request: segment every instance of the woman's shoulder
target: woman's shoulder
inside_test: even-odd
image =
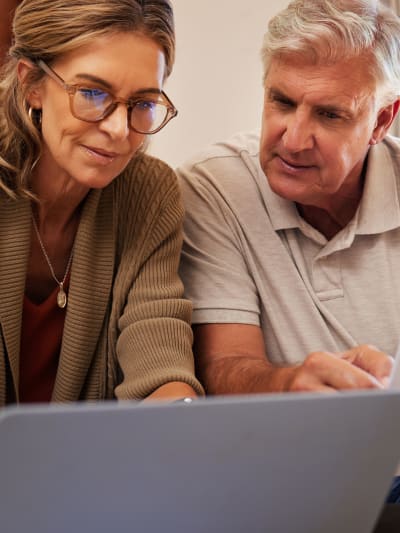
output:
[[[163,185],[169,187],[177,183],[176,175],[173,169],[165,162],[155,157],[145,153],[140,153],[130,162],[120,177],[120,179],[116,178],[120,186],[130,188],[140,188],[145,185],[148,188],[158,188]]]
[[[117,207],[120,212],[129,211],[129,216],[133,216],[133,211],[143,211],[143,214],[150,210],[156,209],[157,210],[171,202],[176,204],[177,199],[180,195],[180,189],[175,171],[169,165],[163,161],[147,154],[143,153],[138,155],[126,168],[123,173],[114,180],[114,197]]]

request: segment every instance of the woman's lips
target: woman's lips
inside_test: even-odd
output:
[[[94,159],[99,163],[105,165],[110,163],[119,155],[114,152],[107,151],[103,149],[95,147],[83,145],[83,147],[87,154]]]

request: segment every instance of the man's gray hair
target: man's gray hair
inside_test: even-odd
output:
[[[293,0],[286,8],[270,20],[264,39],[262,49],[262,56],[265,80],[272,58],[282,56],[301,55],[316,64],[327,64],[360,56],[367,57],[370,73],[375,80],[380,93],[380,104],[385,105],[395,101],[400,95],[400,18],[390,9],[377,0]]]

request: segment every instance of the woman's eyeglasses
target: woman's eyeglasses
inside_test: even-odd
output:
[[[149,96],[134,98],[126,100],[116,98],[108,92],[100,88],[92,87],[88,87],[78,84],[69,85],[51,68],[43,60],[38,60],[37,65],[50,77],[66,90],[69,96],[70,110],[73,116],[78,119],[87,122],[95,123],[101,121],[113,113],[119,104],[127,106],[127,115],[128,125],[133,131],[143,134],[153,134],[161,130],[170,120],[176,116],[178,112],[166,94],[162,91],[153,97]]]

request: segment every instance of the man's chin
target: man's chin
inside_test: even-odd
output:
[[[275,177],[271,176],[267,178],[268,182],[271,189],[275,194],[286,200],[296,202],[301,202],[301,200],[304,196],[304,192],[305,192],[303,188],[298,187],[298,182],[296,183],[294,179],[280,176]]]

